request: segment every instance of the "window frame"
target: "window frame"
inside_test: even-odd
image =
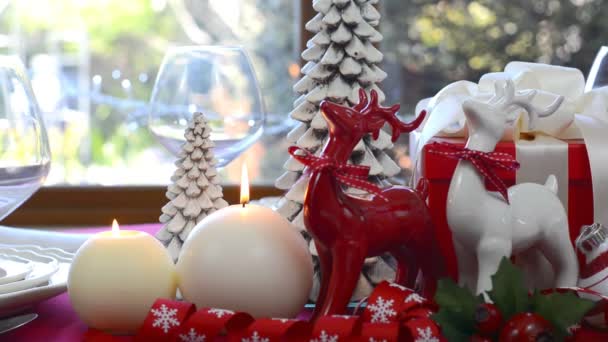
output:
[[[108,226],[115,218],[122,224],[130,224],[153,223],[158,222],[161,207],[169,201],[165,198],[166,186],[50,186],[42,188],[20,207],[1,222],[0,225],[28,227],[79,226]],[[253,199],[272,196],[279,196],[282,192],[272,186],[253,186],[250,192]],[[240,187],[236,185],[223,186],[224,197],[228,203],[235,204],[239,202]]]

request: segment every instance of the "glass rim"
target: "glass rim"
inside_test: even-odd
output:
[[[234,44],[236,45],[181,45],[169,47],[165,55],[175,55],[181,53],[189,52],[206,51],[228,51],[233,50],[242,52],[247,55],[247,49],[242,45]]]
[[[261,107],[261,113],[262,117],[260,126],[265,127],[267,123],[267,108],[257,74],[251,58],[246,48],[243,45],[235,44],[233,45],[180,45],[169,47],[165,53],[160,66],[158,69],[154,84],[148,103],[151,104],[157,92],[157,85],[166,67],[167,62],[180,54],[184,53],[200,51],[228,51],[232,50],[237,51],[245,58],[251,70],[256,85],[256,96],[258,97]],[[148,114],[148,125],[152,120],[152,115]]]
[[[586,82],[584,92],[588,92],[592,90],[598,73],[603,60],[608,56],[608,46],[603,45],[599,50],[596,55],[592,64],[589,72],[589,76]]]

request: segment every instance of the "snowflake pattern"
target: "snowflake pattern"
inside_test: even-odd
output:
[[[380,339],[376,340],[374,337],[370,337],[368,341],[369,342],[389,342],[385,339]]]
[[[367,306],[372,313],[373,311],[371,322],[374,323],[378,322],[383,323],[390,323],[389,318],[398,314],[393,308],[394,300],[392,299],[388,300],[384,300],[381,296],[378,296],[375,303]]]
[[[414,302],[417,303],[422,303],[426,300],[424,298],[416,293],[412,293],[406,297],[405,302],[406,303]]]
[[[205,342],[206,336],[203,334],[198,334],[194,328],[191,328],[188,333],[189,334],[179,334],[180,342]]]
[[[320,335],[318,339],[311,339],[310,342],[337,342],[338,340],[338,335],[330,335],[324,330],[322,330]]]
[[[432,331],[430,327],[426,327],[425,329],[419,328],[417,328],[417,331],[420,337],[416,338],[414,342],[440,342],[438,338],[434,336]]]
[[[234,311],[221,309],[220,309],[213,308],[208,310],[208,313],[213,314],[218,318],[221,318],[225,315],[230,315],[234,314]]]
[[[247,338],[244,338],[240,341],[245,342],[269,342],[269,338],[265,338],[259,335],[257,331],[254,331],[252,335],[253,336],[251,336]]]
[[[177,309],[170,309],[163,303],[159,309],[152,309],[151,311],[155,319],[152,325],[154,327],[160,327],[166,335],[173,326],[177,327],[181,324],[177,319],[176,314],[177,316]]]

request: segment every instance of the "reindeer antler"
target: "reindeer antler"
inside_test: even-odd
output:
[[[421,112],[419,116],[411,123],[405,123],[399,120],[399,119],[396,115],[400,108],[399,103],[390,107],[383,107],[378,104],[378,93],[374,90],[370,91],[371,99],[368,99],[364,89],[359,89],[359,104],[353,108],[371,120],[378,119],[383,120],[391,125],[392,129],[392,142],[396,141],[400,134],[404,132],[410,132],[417,128],[424,120],[426,113],[425,111]],[[374,132],[374,138],[377,138],[379,132]]]
[[[564,97],[560,95],[550,105],[543,109],[536,108],[530,103],[536,95],[537,91],[533,89],[524,91],[516,92],[515,87],[512,80],[507,80],[502,87],[497,81],[495,84],[495,95],[489,100],[489,104],[501,107],[503,109],[513,106],[517,106],[523,108],[528,113],[529,119],[529,127],[533,129],[534,128],[539,117],[545,117],[554,113],[561,105],[564,99]]]
[[[362,113],[365,109],[370,103],[370,102],[364,89],[360,88],[358,94],[359,92],[359,103],[352,108],[358,112]]]

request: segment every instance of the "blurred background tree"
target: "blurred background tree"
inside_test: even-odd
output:
[[[608,43],[608,23],[605,19],[608,14],[608,7],[604,0],[516,0],[506,1],[494,0],[462,1],[388,0],[383,3],[384,17],[382,30],[385,36],[383,48],[388,62],[399,77],[392,77],[385,85],[392,93],[393,99],[399,99],[411,114],[415,105],[421,98],[431,96],[449,82],[464,79],[475,81],[484,73],[502,70],[509,61],[517,60],[547,63],[575,67],[587,73],[599,48]]]

